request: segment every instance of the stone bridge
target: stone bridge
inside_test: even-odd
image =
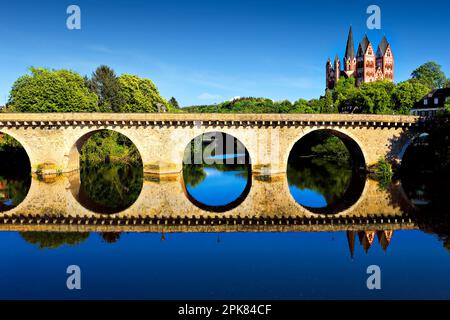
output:
[[[160,175],[182,172],[183,152],[190,141],[201,134],[211,132],[222,132],[237,138],[248,149],[254,174],[270,175],[286,172],[288,158],[293,145],[306,134],[318,130],[328,130],[341,138],[352,153],[359,154],[367,167],[376,163],[380,157],[385,157],[394,162],[400,162],[407,146],[420,131],[423,123],[419,117],[409,116],[371,115],[315,114],[308,115],[302,114],[190,114],[182,113],[166,114],[62,113],[35,114],[25,113],[0,113],[0,132],[8,134],[20,142],[25,149],[30,159],[32,170],[50,174],[60,172],[69,172],[79,169],[79,157],[82,144],[96,131],[106,129],[118,132],[128,137],[136,146],[140,153],[144,166],[145,173]]]

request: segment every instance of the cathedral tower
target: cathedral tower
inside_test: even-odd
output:
[[[329,57],[326,64],[326,88],[330,88],[330,89],[334,88],[334,69],[330,59]]]
[[[334,80],[335,86],[339,80],[340,76],[340,60],[337,54],[334,61],[334,74],[335,72],[334,78]]]
[[[326,89],[333,89],[341,77],[347,78],[354,77],[356,85],[358,86],[364,83],[380,80],[394,81],[394,56],[390,45],[385,36],[381,41],[375,54],[373,47],[366,34],[359,44],[356,54],[355,49],[352,27],[350,25],[346,46],[345,54],[343,60],[343,68],[341,69],[339,56],[336,57],[333,63],[329,58],[326,65]]]
[[[356,59],[357,61],[357,67],[356,84],[359,86],[361,83],[372,82],[376,80],[376,62],[374,50],[372,45],[366,34],[361,42],[360,42]]]
[[[350,27],[347,41],[346,50],[344,58],[345,72],[348,76],[352,76],[353,74],[356,70],[356,57],[355,53],[353,35],[352,31],[352,27]]]
[[[376,58],[377,71],[379,70],[385,80],[394,81],[394,57],[392,53],[391,47],[385,36],[384,36],[378,47]]]

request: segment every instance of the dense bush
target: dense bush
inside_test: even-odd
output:
[[[173,111],[174,108],[164,99],[160,95],[157,88],[151,80],[139,78],[138,76],[124,74],[120,76],[118,80],[120,90],[119,91],[120,98],[123,103],[120,108],[120,112],[158,112],[158,104],[161,112],[163,108],[166,111]]]
[[[51,71],[47,69],[39,68],[31,68],[31,75],[26,75],[19,78],[13,85],[7,105],[7,110],[15,112],[93,112],[98,111],[98,97],[87,88],[85,81],[80,75],[74,72],[66,70],[59,70]]]
[[[381,186],[384,187],[388,186],[391,182],[393,177],[393,170],[391,165],[388,161],[383,158],[380,158],[377,164],[375,169],[374,176],[380,183]]]
[[[139,152],[134,144],[125,136],[116,132],[107,130],[103,130],[93,134],[82,147],[80,160],[83,162],[96,163],[122,162],[125,163],[140,165],[142,164],[141,158]]]
[[[64,245],[75,246],[85,241],[89,237],[89,233],[64,232],[21,232],[20,234],[25,241],[31,244],[35,245],[40,249],[54,249],[60,247]]]

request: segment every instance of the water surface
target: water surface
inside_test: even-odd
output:
[[[0,226],[0,298],[61,299],[79,298],[88,299],[342,299],[350,298],[363,299],[450,299],[450,228],[446,194],[429,192],[443,185],[436,179],[421,179],[420,174],[414,179],[406,179],[383,191],[393,202],[392,206],[402,211],[406,223],[396,223],[392,220],[364,225],[350,224],[346,227],[331,225],[327,220],[321,225],[304,226],[302,231],[268,231],[261,226],[258,233],[253,225],[209,226],[208,232],[191,232],[192,228],[185,223],[182,232],[174,232],[170,225],[154,226],[146,232],[131,232],[132,226],[121,225],[107,226],[99,224],[92,232],[84,232],[81,225],[70,232],[56,225],[42,227],[53,231],[43,231],[35,226],[21,227],[20,231],[8,231],[14,224]],[[303,207],[326,210],[355,199],[347,200],[355,174],[354,170],[331,163],[309,159],[288,172],[287,186],[292,193],[285,196],[287,204],[293,197]],[[185,184],[187,193],[200,205],[220,208],[240,198],[251,180],[246,166],[191,165],[184,168],[181,183]],[[117,211],[133,204],[142,189],[142,170],[108,165],[98,168],[90,168],[82,172],[80,189],[100,208],[106,206]],[[82,273],[82,291],[69,291],[66,287],[66,267],[74,264],[80,266]],[[367,290],[367,266],[380,265],[382,290]],[[408,212],[409,207],[395,201],[401,186],[418,211]],[[21,198],[24,188],[11,188],[7,199]],[[272,206],[271,199],[264,199],[268,207]],[[16,179],[6,180],[13,185]],[[161,218],[167,213],[159,211]]]

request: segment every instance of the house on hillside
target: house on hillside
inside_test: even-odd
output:
[[[429,117],[435,116],[438,112],[438,111],[443,109],[445,104],[450,98],[450,88],[445,88],[441,89],[433,90],[416,103],[414,107],[410,110],[410,114],[418,116]]]

